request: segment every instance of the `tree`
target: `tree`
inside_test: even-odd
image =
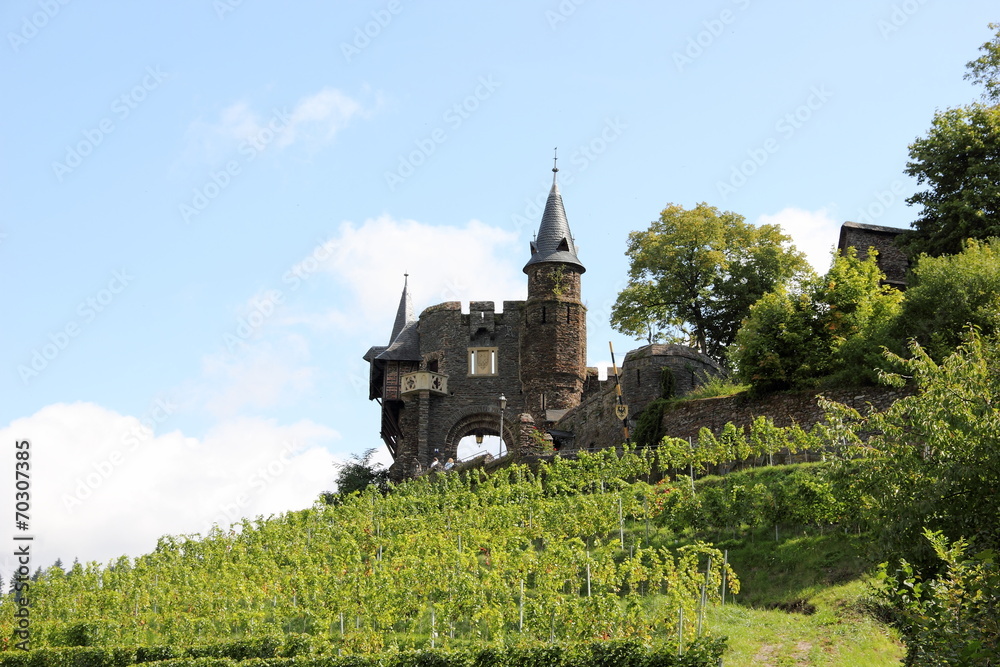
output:
[[[934,256],[959,252],[966,238],[984,239],[993,236],[1000,236],[1000,106],[987,107],[978,103],[937,113],[928,136],[911,143],[906,173],[917,178],[918,183],[929,187],[907,199],[908,203],[922,206],[920,217],[913,223],[914,231],[903,234],[902,243],[911,257],[924,253]]]
[[[969,62],[965,65],[968,69],[964,78],[984,87],[983,99],[1000,104],[1000,23],[991,23],[987,26],[996,33],[992,40],[983,44],[980,49],[984,54],[977,59]]]
[[[814,311],[811,298],[805,293],[792,293],[782,287],[766,294],[753,306],[748,318],[737,334],[730,356],[736,377],[756,391],[772,391],[801,385],[825,374],[828,357],[817,349],[819,341],[814,324]]]
[[[898,340],[915,339],[932,358],[939,360],[952,352],[961,342],[963,331],[967,326],[974,326],[987,335],[1000,330],[1000,239],[995,238],[985,242],[968,239],[960,253],[941,257],[923,256],[912,271],[910,283],[901,312],[894,326],[893,336]]]
[[[936,113],[929,134],[910,145],[906,173],[928,188],[906,199],[909,204],[922,206],[920,216],[913,224],[914,230],[903,235],[901,242],[912,258],[922,253],[934,256],[957,253],[967,238],[984,239],[1000,235],[1000,105],[971,104]],[[982,46],[983,56],[968,63],[966,77],[985,87],[984,98],[995,103],[1000,102],[1000,24],[989,24],[997,33],[996,37]]]
[[[618,297],[611,314],[611,324],[616,330],[649,341],[684,342],[721,361],[749,307],[764,294],[808,271],[808,265],[803,254],[790,245],[790,238],[776,225],[753,226],[737,213],[724,212],[702,203],[689,211],[676,204],[668,205],[646,231],[630,232],[626,253],[630,260],[629,281]]]
[[[878,268],[876,252],[872,248],[865,260],[858,259],[855,248],[850,248],[843,254],[837,254],[827,274],[794,291],[781,288],[762,297],[752,308],[749,316],[737,334],[730,356],[738,378],[760,392],[799,386],[814,386],[822,379],[854,383],[873,382],[877,379],[877,367],[884,365],[880,348],[889,342],[887,332],[899,311],[902,293],[881,283],[885,276]]]
[[[918,343],[911,343],[909,359],[889,354],[902,370],[885,376],[888,383],[898,387],[911,380],[916,386],[916,394],[898,400],[885,411],[864,415],[838,404],[829,405],[830,424],[840,425],[829,434],[834,441],[851,443],[845,453],[846,481],[860,501],[857,506],[872,530],[874,543],[881,559],[904,558],[920,567],[933,566],[937,559],[923,535],[925,529],[939,531],[950,540],[966,539],[974,549],[1000,549],[1000,459],[1000,340],[969,329],[963,343],[939,364]]]
[[[968,544],[963,540],[950,542],[939,532],[925,530],[924,535],[933,548],[943,568],[935,579],[925,579],[904,559],[895,573],[889,574],[884,562],[878,572],[877,596],[895,611],[895,625],[899,628],[907,648],[906,665],[1000,665],[1000,621],[997,616],[997,602],[1000,598],[1000,574],[994,552],[968,553]]]
[[[388,484],[389,476],[389,471],[377,463],[373,463],[372,459],[376,452],[376,448],[370,448],[360,455],[356,454],[351,455],[350,460],[344,463],[335,464],[338,469],[336,477],[337,491],[341,496],[357,491],[362,491],[372,484],[382,488]]]

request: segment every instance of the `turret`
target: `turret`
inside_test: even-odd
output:
[[[553,181],[536,238],[530,244],[531,255],[523,270],[528,276],[528,298],[525,303],[520,344],[521,379],[527,410],[539,424],[556,420],[567,410],[579,404],[586,372],[586,310],[581,301],[581,274],[586,270],[577,256],[577,250],[569,227],[557,181],[558,168],[553,166]]]
[[[408,280],[404,275],[404,285],[388,346],[372,346],[363,358],[370,363],[370,381],[369,400],[380,401],[382,414],[380,434],[393,457],[397,457],[402,438],[400,419],[403,403],[400,388],[401,376],[417,369],[420,361],[418,326],[408,288]]]

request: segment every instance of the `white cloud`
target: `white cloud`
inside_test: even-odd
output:
[[[500,311],[503,300],[525,299],[525,280],[520,266],[509,260],[518,241],[516,232],[491,226],[477,220],[471,220],[463,227],[429,225],[413,220],[400,220],[384,215],[357,225],[351,222],[342,223],[338,233],[327,243],[331,256],[320,267],[346,286],[348,298],[343,301],[340,309],[323,314],[322,320],[338,326],[369,330],[375,327],[387,336],[397,307],[403,284],[403,272],[409,273],[409,284],[417,315],[428,306],[447,301],[492,300]]]
[[[340,130],[346,127],[354,117],[367,114],[359,102],[335,89],[325,88],[316,94],[301,99],[290,114],[291,120],[287,128],[283,129],[277,140],[277,145],[283,148],[304,137],[314,146],[332,141]]]
[[[262,111],[241,100],[223,109],[216,122],[194,121],[187,132],[188,145],[187,153],[210,163],[230,158],[237,152],[241,155],[252,149],[254,153],[273,147],[283,149],[295,143],[305,143],[307,147],[314,150],[333,141],[338,133],[359,117],[369,116],[371,112],[361,102],[334,88],[327,87],[314,94],[303,97],[292,108],[276,107]]]
[[[251,518],[310,506],[320,492],[333,488],[334,458],[322,445],[339,437],[335,431],[307,420],[284,426],[271,421],[253,418],[232,419],[213,428],[201,439],[186,437],[178,431],[157,435],[143,429],[138,418],[122,415],[91,403],[53,404],[0,430],[4,442],[30,439],[31,488],[30,533],[35,536],[31,569],[50,566],[58,556],[67,566],[75,558],[105,562],[126,553],[133,556],[150,551],[162,534],[204,533],[214,522],[224,526],[243,517]],[[13,475],[4,475],[0,482],[1,497],[13,498]],[[13,563],[7,557],[0,562],[6,579]]]
[[[772,215],[760,215],[756,224],[778,224],[793,240],[793,244],[806,255],[808,260],[818,274],[822,275],[830,268],[832,252],[836,245],[841,223],[833,218],[828,208],[823,208],[816,211],[810,211],[798,208],[788,207]]]
[[[203,357],[197,400],[212,414],[224,418],[239,414],[245,407],[260,410],[288,404],[313,389],[315,369],[309,365],[308,342],[300,335],[279,333],[277,345],[265,340],[241,344],[233,355],[226,350]]]
[[[293,405],[313,391],[323,370],[311,357],[310,341],[317,331],[323,335],[344,336],[359,347],[387,342],[403,285],[403,271],[410,271],[409,285],[417,316],[423,308],[446,301],[493,300],[501,310],[503,300],[524,299],[525,285],[520,266],[509,259],[518,240],[517,233],[472,220],[462,227],[438,226],[383,216],[360,223],[342,222],[337,234],[320,242],[273,282],[234,309],[233,326],[218,349],[202,357],[201,372],[178,393],[186,397],[182,407],[223,419]],[[317,291],[302,288],[319,280],[319,276],[332,277],[343,289],[327,285]],[[330,306],[330,293],[339,291],[334,306]]]

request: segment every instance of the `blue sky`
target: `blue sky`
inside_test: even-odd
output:
[[[638,344],[610,331],[607,312],[626,276],[626,235],[649,224],[669,202],[689,206],[704,201],[757,222],[779,222],[822,272],[845,219],[905,228],[916,214],[903,200],[917,185],[903,174],[909,143],[927,131],[935,110],[970,102],[979,94],[961,75],[997,19],[995,2],[861,1],[806,3],[723,0],[707,3],[585,1],[272,3],[261,0],[180,0],[164,3],[10,0],[1,7],[0,264],[4,277],[2,448],[2,470],[13,469],[15,440],[32,442],[32,512],[37,564],[143,553],[164,533],[201,533],[212,524],[304,507],[333,484],[334,462],[380,444],[377,405],[367,401],[366,349],[387,342],[405,271],[418,310],[445,300],[521,299],[527,294],[522,268],[549,184],[553,147],[559,146],[561,191],[583,263],[591,366],[606,360],[609,339],[622,354]],[[0,495],[12,504],[11,474],[3,474]]]

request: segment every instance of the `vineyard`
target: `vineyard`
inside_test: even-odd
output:
[[[681,546],[650,538],[650,529],[687,522],[761,524],[778,519],[771,514],[798,511],[797,522],[834,520],[820,482],[805,474],[796,487],[807,492],[776,499],[759,486],[694,493],[692,480],[670,472],[695,470],[718,462],[766,457],[784,446],[800,449],[819,447],[820,434],[778,428],[761,419],[748,433],[729,428],[717,438],[705,431],[698,443],[667,440],[657,449],[598,452],[531,467],[516,464],[489,476],[479,471],[430,475],[398,485],[385,495],[374,490],[339,498],[337,503],[215,529],[208,535],[162,537],[152,553],[113,562],[48,568],[31,586],[31,652],[0,653],[0,664],[27,664],[21,659],[48,647],[93,647],[179,647],[293,636],[308,638],[309,654],[352,655],[434,649],[457,650],[483,646],[566,645],[621,641],[669,646],[670,656],[690,651],[715,659],[723,648],[709,639],[704,610],[739,595],[740,583],[724,552],[697,540]],[[0,636],[9,650],[14,632],[11,596],[0,600]]]

